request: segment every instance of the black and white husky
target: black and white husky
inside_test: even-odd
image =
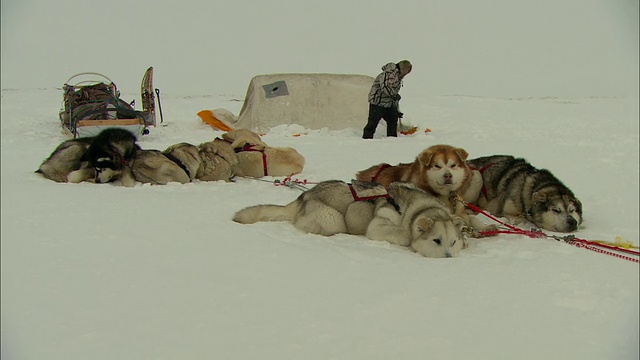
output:
[[[87,163],[83,160],[85,155],[93,138],[87,137],[67,140],[60,144],[40,166],[35,172],[41,174],[46,178],[58,182],[72,182],[77,177],[77,173],[82,168],[86,167]]]
[[[503,216],[508,218],[514,223],[529,221],[539,228],[559,232],[569,232],[577,230],[582,221],[582,204],[574,195],[572,191],[546,169],[537,169],[524,159],[506,155],[495,155],[469,160],[468,164],[481,172],[483,181],[483,189],[477,202],[478,206],[496,216]]]
[[[68,140],[59,145],[40,166],[36,173],[40,173],[47,178],[59,182],[67,182],[78,183],[84,181],[105,182],[103,172],[120,171],[134,155],[138,148],[135,135],[127,130],[120,128],[107,128],[94,137],[87,137]]]

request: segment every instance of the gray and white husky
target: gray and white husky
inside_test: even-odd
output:
[[[188,183],[191,181],[188,170],[181,162],[158,150],[148,150],[138,149],[135,154],[123,167],[118,169],[104,168],[99,175],[102,182],[108,182],[120,180],[121,184],[128,187],[134,186],[136,182],[145,183],[149,183],[153,185],[165,185],[171,182],[183,183]]]
[[[455,257],[463,246],[462,229],[464,225],[463,219],[457,216],[452,216],[447,207],[434,197],[412,185],[397,183],[392,183],[388,194],[383,185],[353,180],[351,184],[336,180],[322,182],[300,195],[297,199],[286,205],[257,205],[240,210],[233,216],[233,221],[244,224],[250,224],[261,221],[289,221],[302,231],[328,236],[340,233],[363,235],[373,240],[378,240],[409,247],[415,251],[427,257]]]
[[[433,196],[411,184],[395,182],[389,185],[389,195],[395,203],[377,201],[373,218],[367,228],[366,235],[369,239],[385,241],[403,246],[407,246],[425,257],[442,258],[458,256],[465,243],[462,231],[466,224],[462,217],[451,214],[449,207]]]
[[[36,172],[42,174],[47,178],[59,182],[67,182],[78,183],[84,181],[104,182],[102,174],[103,170],[109,172],[113,170],[121,170],[128,160],[132,158],[138,148],[135,135],[127,130],[120,128],[107,128],[94,137],[77,138],[65,141],[56,148],[48,158],[44,161]]]
[[[233,218],[233,221],[244,224],[250,224],[261,221],[288,221],[293,223],[298,229],[310,233],[328,236],[340,233],[347,233],[364,234],[375,209],[369,202],[373,199],[386,197],[387,193],[386,189],[381,184],[362,182],[355,180],[351,184],[338,180],[328,180],[320,183],[300,195],[297,199],[286,205],[259,205],[248,207],[237,212]],[[346,220],[347,216],[354,224],[358,222],[357,229],[350,228]],[[361,201],[366,201],[368,205],[361,207]],[[353,205],[357,210],[349,210]]]
[[[546,169],[537,169],[524,159],[506,155],[495,155],[469,160],[468,164],[481,172],[484,186],[477,202],[478,206],[496,216],[503,216],[509,218],[512,223],[518,223],[526,220],[543,229],[559,232],[569,232],[577,230],[582,221],[582,204],[574,195],[572,191]]]
[[[202,159],[200,155],[199,148],[194,145],[184,142],[172,145],[163,151],[164,154],[183,167],[188,174],[191,181],[195,180],[198,171],[202,162]]]
[[[60,144],[40,166],[35,172],[41,174],[46,178],[58,182],[78,182],[73,180],[77,177],[76,173],[82,168],[87,167],[87,163],[83,158],[93,138],[87,137],[67,140]],[[93,175],[94,170],[91,170],[89,176]]]

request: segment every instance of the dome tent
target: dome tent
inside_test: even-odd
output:
[[[335,130],[353,127],[359,128],[366,124],[368,113],[368,94],[374,78],[364,75],[342,74],[291,74],[279,74],[259,75],[252,78],[249,84],[242,109],[237,117],[220,108],[208,113],[231,128],[238,129],[243,128],[258,132],[266,132],[269,128],[283,124],[297,124],[310,129],[326,128]],[[203,112],[198,114],[206,121]]]

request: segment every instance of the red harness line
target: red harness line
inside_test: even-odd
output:
[[[542,237],[552,238],[559,241],[562,240],[569,244],[577,247],[591,250],[600,253],[609,255],[626,260],[638,263],[640,262],[638,258],[634,258],[614,252],[617,251],[639,256],[639,253],[635,251],[590,241],[583,239],[576,238],[572,235],[561,237],[547,235],[541,231],[525,230],[516,227],[505,223],[501,221],[473,205],[465,202],[464,204],[473,210],[486,216],[498,223],[510,229],[510,230],[485,231],[480,233],[481,236],[489,236],[499,234],[512,234],[525,235],[531,238],[544,238]]]
[[[494,165],[495,165],[495,163],[491,163],[486,165],[480,169],[479,170],[474,168],[475,167],[469,167],[473,170],[477,170],[480,172],[481,176],[486,170]],[[481,191],[485,198],[486,199],[488,200],[486,187],[483,181],[483,187],[482,185]]]
[[[236,152],[246,151],[261,152],[262,154],[263,168],[264,172],[264,176],[268,176],[267,163],[267,157],[265,152],[264,149],[255,149],[253,145],[248,144],[243,147],[238,149],[236,149]]]
[[[354,200],[356,201],[360,201],[371,200],[381,198],[389,198],[388,194],[377,195],[362,197],[358,196],[352,184],[349,184],[349,188]]]
[[[391,165],[386,163],[382,164],[374,175],[371,180],[371,182],[376,182],[377,179],[383,170],[387,168],[391,167]]]
[[[262,154],[264,176],[268,176],[267,165],[267,158],[264,149],[255,149],[254,146],[256,145],[247,144],[240,148],[233,148],[236,153],[244,151],[246,151],[261,152]],[[217,139],[219,139],[227,142],[231,144],[232,144],[232,141],[227,140],[219,138]]]

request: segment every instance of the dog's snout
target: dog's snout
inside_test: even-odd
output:
[[[452,179],[452,174],[450,172],[446,172],[443,176],[444,176],[444,178],[448,180]]]
[[[569,231],[573,231],[577,229],[577,220],[571,216],[567,216],[567,222],[569,226]]]

